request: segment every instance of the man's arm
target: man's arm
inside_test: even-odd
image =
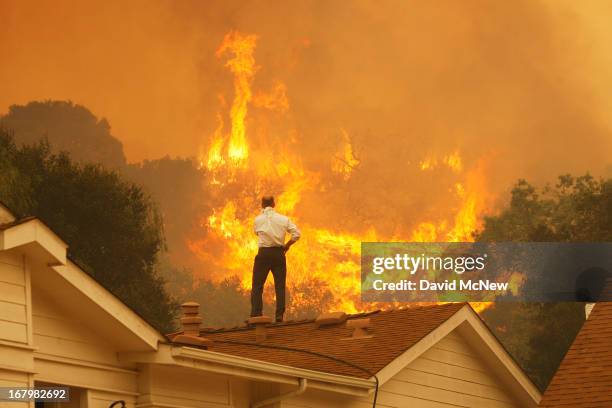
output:
[[[291,239],[285,244],[284,249],[286,253],[292,245],[296,243],[299,239],[301,235],[300,231],[299,230],[295,224],[289,219],[288,220],[287,230],[290,235],[291,235]]]
[[[262,227],[262,222],[263,220],[261,215],[259,215],[255,217],[253,223],[253,231],[255,235],[259,235],[259,233],[263,226]]]

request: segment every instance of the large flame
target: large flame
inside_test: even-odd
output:
[[[341,142],[336,154],[329,158],[330,168],[313,170],[304,167],[300,156],[293,147],[297,132],[293,130],[280,142],[271,140],[265,129],[251,130],[249,119],[249,106],[282,115],[291,110],[286,85],[279,81],[275,82],[271,91],[253,93],[251,86],[257,69],[254,54],[258,36],[232,32],[226,35],[217,51],[217,57],[230,56],[226,64],[234,78],[234,98],[229,112],[230,130],[226,130],[223,111],[218,114],[218,125],[205,152],[201,156],[200,161],[212,174],[210,187],[218,202],[211,215],[201,222],[206,231],[204,238],[189,242],[190,249],[213,266],[212,277],[219,279],[238,274],[244,287],[249,289],[251,281],[251,266],[257,247],[252,227],[252,221],[259,211],[259,196],[278,190],[277,210],[290,216],[302,230],[302,239],[288,254],[288,285],[292,298],[288,312],[296,314],[323,300],[318,298],[322,291],[332,295],[324,307],[354,312],[363,309],[359,299],[360,287],[360,242],[387,241],[470,241],[472,232],[478,227],[478,215],[483,211],[486,195],[484,183],[484,162],[466,171],[459,149],[450,149],[446,155],[424,157],[419,164],[421,171],[429,171],[438,166],[445,166],[454,173],[461,174],[463,180],[452,187],[460,205],[455,210],[454,218],[422,221],[412,232],[402,236],[383,235],[372,229],[362,232],[341,231],[335,226],[321,227],[302,216],[296,209],[306,193],[321,190],[321,178],[324,170],[337,175],[337,183],[347,183],[360,164],[349,134],[345,129],[339,129]],[[249,146],[249,140],[254,136],[259,142],[258,147]]]
[[[216,52],[216,56],[220,58],[227,53],[234,55],[225,64],[234,75],[234,89],[235,95],[230,114],[232,121],[231,133],[227,142],[227,159],[232,166],[239,168],[245,167],[248,158],[249,150],[247,141],[245,120],[248,112],[248,105],[252,98],[251,83],[257,68],[253,54],[257,39],[256,35],[243,35],[235,30],[226,35]],[[213,145],[208,156],[207,164],[214,167],[222,165],[224,161],[221,156],[221,149],[225,141],[222,134],[216,132],[213,139]],[[220,121],[221,129],[224,123]]]

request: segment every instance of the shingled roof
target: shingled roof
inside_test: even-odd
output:
[[[214,342],[209,350],[217,352],[300,368],[354,377],[369,378],[387,365],[468,304],[462,303],[440,305],[415,307],[350,315],[348,319],[370,318],[370,332],[373,336],[366,338],[351,338],[353,330],[344,324],[318,327],[314,320],[310,320],[272,324],[267,327],[267,337],[265,341],[256,344],[255,332],[253,328],[245,327],[229,329],[203,329],[200,335]],[[297,349],[301,351],[273,348],[275,347]],[[358,369],[355,365],[363,368]]]
[[[544,394],[540,406],[548,408],[579,408],[612,407],[612,302],[603,302],[596,305],[577,336]]]

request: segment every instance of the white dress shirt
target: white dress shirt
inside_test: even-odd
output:
[[[283,247],[285,244],[285,235],[289,232],[292,240],[297,241],[300,237],[300,232],[296,225],[286,216],[280,214],[274,211],[273,207],[267,207],[262,210],[262,213],[255,218],[254,225],[254,231],[258,238],[258,247]]]

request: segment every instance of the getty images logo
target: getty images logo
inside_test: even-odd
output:
[[[466,272],[473,271],[481,271],[485,269],[487,257],[486,253],[480,256],[464,255],[466,256],[428,256],[424,254],[413,256],[409,254],[399,254],[389,257],[374,257],[372,260],[372,272],[379,275],[387,271],[405,271],[413,275],[420,271],[451,271],[460,275]]]

